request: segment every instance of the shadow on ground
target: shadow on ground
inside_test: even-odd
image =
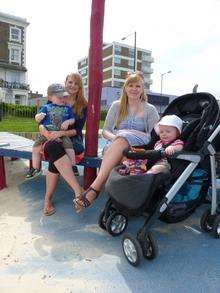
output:
[[[18,209],[10,212],[10,205],[13,205],[13,198],[4,200],[9,204],[5,209],[10,216],[24,217],[26,223],[30,224],[32,237],[31,252],[24,254],[22,263],[10,267],[7,273],[23,275],[27,272],[36,272],[40,270],[44,272],[43,278],[48,279],[48,284],[58,278],[71,279],[74,286],[78,280],[84,283],[85,292],[210,292],[220,292],[220,247],[220,242],[206,234],[201,233],[199,222],[204,207],[198,209],[194,215],[182,223],[174,224],[167,224],[157,221],[152,229],[159,246],[159,255],[155,260],[151,261],[144,260],[139,268],[134,268],[128,264],[123,255],[121,247],[121,237],[112,237],[98,227],[97,220],[106,200],[106,195],[102,194],[93,206],[80,214],[76,214],[72,207],[72,192],[63,181],[59,182],[54,198],[56,212],[53,216],[45,217],[42,213],[45,178],[42,176],[30,181],[26,181],[19,185],[19,197],[21,201],[18,205]],[[128,231],[135,235],[137,230],[142,226],[143,219],[130,219]],[[24,208],[20,208],[23,204]]]

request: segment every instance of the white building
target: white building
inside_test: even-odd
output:
[[[26,54],[26,29],[29,24],[26,19],[6,14],[0,12],[0,101],[8,103],[27,105],[28,103],[28,94],[29,88],[27,84]]]

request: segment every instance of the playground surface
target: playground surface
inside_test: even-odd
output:
[[[45,177],[41,176],[32,180],[24,181],[26,164],[23,160],[14,161],[6,160],[6,169],[8,181],[8,187],[0,191],[0,292],[31,293],[57,292],[61,293],[90,292],[110,293],[119,292],[179,292],[211,292],[215,293],[220,292],[220,240],[214,239],[209,235],[201,232],[199,224],[200,218],[205,206],[200,207],[191,217],[181,223],[173,224],[167,224],[157,221],[152,229],[159,246],[159,255],[155,260],[151,261],[144,260],[140,266],[135,268],[128,264],[123,254],[121,246],[121,236],[114,238],[98,227],[97,220],[106,200],[104,192],[92,207],[80,214],[76,214],[72,207],[72,193],[68,186],[61,180],[56,191],[54,201],[56,213],[48,218],[42,214],[43,200],[45,185]],[[130,220],[128,230],[134,235],[143,222],[142,218]]]

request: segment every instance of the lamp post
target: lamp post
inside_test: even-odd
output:
[[[134,59],[133,70],[135,73],[136,69],[136,51],[137,47],[136,49],[136,44],[137,34],[135,30],[134,32],[130,34],[125,37],[124,37],[120,40],[123,40],[128,39],[126,38],[132,35],[134,35]]]
[[[161,113],[162,102],[162,98],[163,84],[163,79],[164,75],[171,73],[172,71],[170,71],[170,70],[166,72],[161,74],[161,89],[160,94],[161,98],[160,105],[160,115]]]

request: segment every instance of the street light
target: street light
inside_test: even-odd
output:
[[[172,72],[171,70],[170,70],[166,72],[161,74],[161,89],[160,93],[161,97],[160,106],[160,115],[161,113],[162,102],[162,98],[163,84],[163,79],[164,75],[168,74]]]
[[[130,34],[125,37],[124,37],[120,40],[123,40],[128,39],[126,38],[132,35],[134,35],[134,62],[133,69],[135,73],[136,69],[136,42],[137,34],[135,30],[134,32]]]

